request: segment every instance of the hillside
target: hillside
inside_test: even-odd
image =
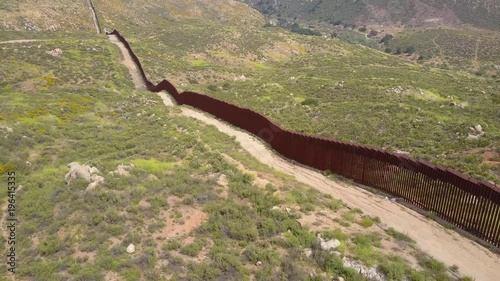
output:
[[[247,153],[232,139],[219,132],[215,128],[178,114],[178,108],[165,108],[158,97],[150,93],[134,90],[117,48],[105,38],[90,35],[38,41],[2,44],[1,53],[5,59],[1,71],[1,131],[0,161],[2,170],[14,170],[19,183],[16,193],[19,225],[16,231],[16,254],[23,258],[18,262],[15,276],[3,275],[3,280],[246,280],[329,280],[338,274],[350,280],[368,280],[358,273],[359,268],[382,276],[386,274],[395,278],[410,276],[414,279],[456,280],[453,276],[460,276],[460,268],[453,264],[446,265],[423,252],[410,236],[385,226],[379,218],[363,214],[362,210],[349,208],[341,201],[298,182],[292,177],[269,169]],[[66,180],[65,175],[74,162],[95,167],[103,181],[94,185],[84,179]],[[334,238],[341,243],[333,255],[317,245],[317,233],[328,240]],[[136,251],[130,254],[125,251],[131,243]],[[6,219],[7,212],[3,203],[2,222]],[[0,177],[4,183],[8,179],[4,172]],[[5,272],[8,266],[4,263],[1,268]],[[7,251],[3,242],[0,251]],[[2,232],[5,239],[9,233]],[[10,38],[18,33],[9,33]]]
[[[163,25],[168,25],[169,21],[202,19],[206,21],[216,21],[221,23],[237,25],[251,25],[260,24],[262,17],[259,13],[246,7],[238,2],[227,0],[213,2],[208,0],[162,1],[158,0],[132,1],[108,0],[92,0],[103,29],[110,26],[114,28],[119,27],[126,30],[132,28]],[[6,0],[0,3],[0,18],[1,16],[0,28],[6,30],[61,31],[67,32],[72,31],[94,31],[87,0],[70,1],[60,0],[40,0],[35,2],[26,0]]]
[[[136,89],[126,67],[133,68],[109,37],[95,34],[86,1],[4,1],[0,4],[0,57],[0,182],[8,183],[7,171],[16,171],[18,223],[16,231],[18,263],[16,275],[2,274],[0,280],[333,280],[437,280],[487,280],[496,275],[499,257],[456,233],[451,225],[445,227],[410,210],[386,198],[368,192],[331,175],[327,177],[281,159],[289,174],[263,161],[264,155],[247,152],[256,140],[246,134],[247,144],[220,128],[216,120],[186,107],[166,106],[158,95]],[[277,27],[264,28],[265,18],[245,5],[234,1],[93,0],[102,27],[120,29],[132,45],[152,81],[168,78],[181,90],[194,90],[260,111],[284,127],[303,132],[386,148],[454,167],[474,177],[500,182],[499,81],[465,72],[419,65],[372,49],[318,37],[301,36]],[[76,163],[93,167],[90,179],[65,177]],[[0,198],[2,225],[8,217],[7,191]],[[469,129],[480,123],[484,134]],[[0,252],[7,253],[9,244],[1,243]],[[9,265],[3,262],[0,267],[5,273]],[[4,227],[2,241],[10,235]],[[126,252],[132,243],[135,251]]]
[[[400,25],[413,26],[428,23],[433,23],[457,26],[466,23],[489,29],[500,29],[500,2],[496,0],[483,0],[479,1],[469,0],[456,1],[452,0],[416,0],[394,1],[373,0],[351,1],[347,0],[333,1],[314,0],[310,1],[276,0],[241,0],[265,14],[301,20],[316,20],[327,22],[341,21],[345,23],[360,25]]]

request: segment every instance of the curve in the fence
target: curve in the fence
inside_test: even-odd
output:
[[[165,90],[181,105],[186,104],[211,114],[233,125],[243,129],[259,137],[283,156],[297,162],[323,171],[327,170],[353,180],[358,183],[371,187],[400,198],[417,207],[430,212],[495,247],[500,247],[500,188],[484,181],[478,181],[451,169],[367,146],[353,144],[320,137],[311,136],[283,129],[255,111],[237,106],[199,93],[187,92],[178,93],[177,89],[166,79],[156,85],[148,81],[139,60],[126,40],[116,30],[109,34],[116,35],[125,46],[136,64],[149,91],[156,92]]]

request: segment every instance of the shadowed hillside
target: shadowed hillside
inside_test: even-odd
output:
[[[283,0],[241,0],[265,14],[304,20],[318,20],[328,22],[340,21],[351,24],[364,25],[376,24],[381,25],[393,25],[397,24],[408,25],[417,25],[427,23],[438,23],[457,26],[463,23],[468,23],[480,27],[491,29],[500,29],[500,2],[496,0],[483,0],[479,1],[469,0],[400,0],[396,1],[376,0],[353,1],[349,0],[330,1],[318,0],[305,1]]]

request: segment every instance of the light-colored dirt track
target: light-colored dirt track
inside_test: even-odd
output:
[[[261,162],[277,170],[293,176],[299,181],[306,184],[345,202],[349,207],[362,209],[365,214],[372,216],[379,216],[384,224],[397,230],[408,234],[416,240],[421,249],[439,260],[445,262],[448,266],[457,265],[461,274],[468,275],[479,281],[495,281],[500,280],[500,257],[474,242],[452,231],[446,229],[442,226],[405,207],[373,194],[359,187],[337,182],[326,177],[316,171],[300,166],[292,164],[275,153],[254,136],[246,132],[237,129],[209,115],[181,105],[182,115],[193,118],[214,126],[220,131],[230,136],[234,136],[244,149]],[[175,106],[168,93],[158,93],[166,106]],[[134,63],[128,53],[123,52],[127,66]],[[121,45],[118,41],[113,43]],[[134,66],[135,72],[138,69]]]
[[[108,35],[111,41],[112,42],[118,46],[121,51],[124,58],[122,62],[129,70],[131,76],[134,84],[135,88],[139,90],[146,90],[146,88],[145,84],[140,75],[137,67],[130,56],[127,50],[123,44],[119,41],[115,35]]]

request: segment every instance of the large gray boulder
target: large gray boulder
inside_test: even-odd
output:
[[[333,239],[326,241],[321,237],[321,234],[318,234],[317,239],[317,241],[321,249],[326,251],[333,250],[340,246],[341,244],[339,240],[335,239]]]
[[[92,167],[87,165],[81,165],[77,162],[73,162],[67,165],[70,170],[65,176],[65,180],[68,185],[76,179],[82,179],[88,182],[89,184],[86,189],[86,191],[93,190],[99,185],[104,184],[104,178],[96,174],[100,172],[96,167]]]
[[[65,181],[69,184],[73,181],[77,179],[83,179],[89,182],[91,181],[91,175],[90,171],[91,167],[84,165],[83,166],[76,162],[73,162],[67,165],[70,170],[65,176]]]

